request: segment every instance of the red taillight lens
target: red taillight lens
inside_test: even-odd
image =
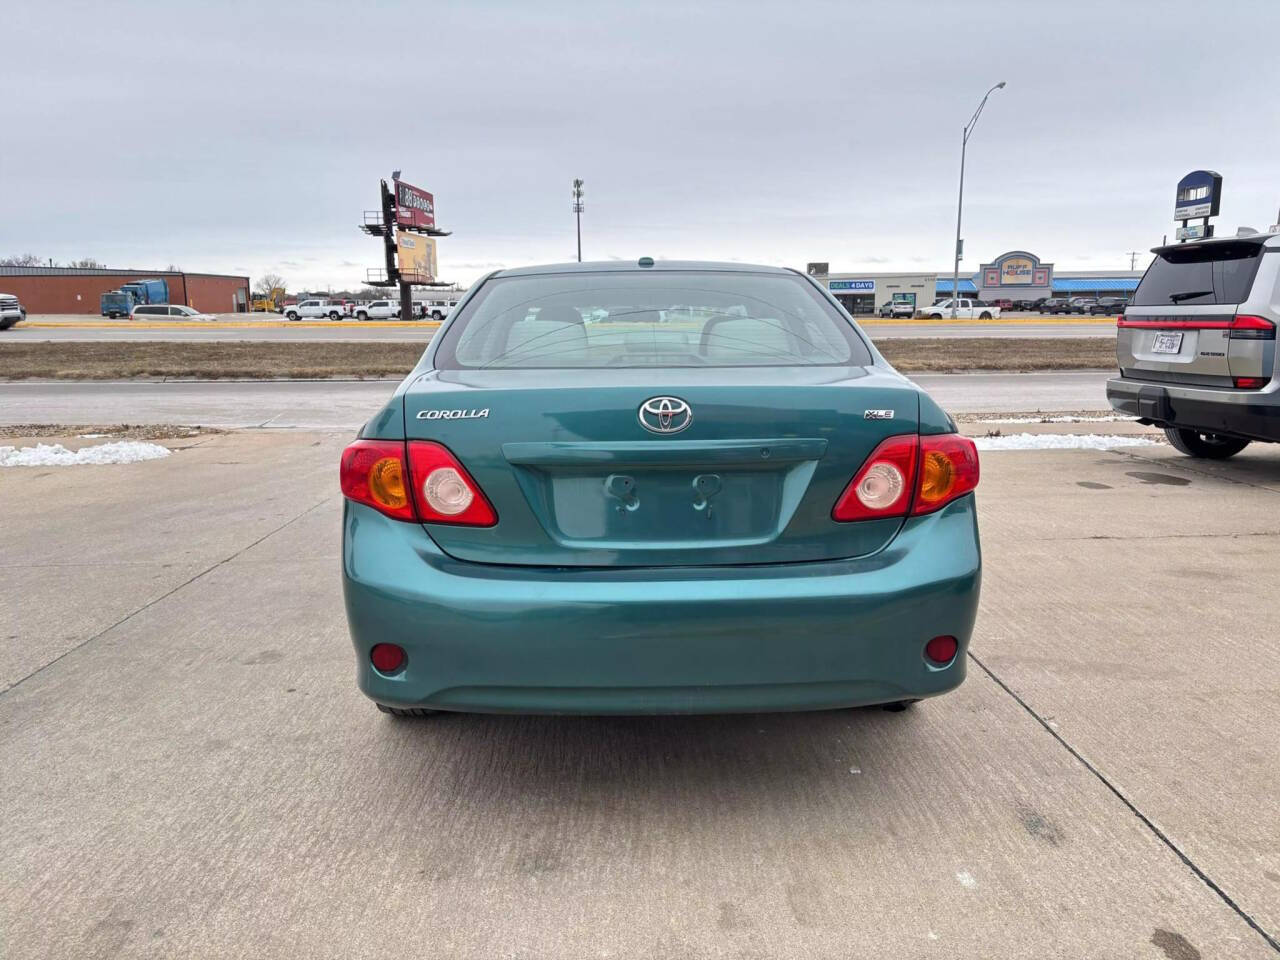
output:
[[[1251,339],[1272,340],[1276,339],[1276,327],[1273,322],[1265,318],[1252,315],[1238,315],[1231,321],[1228,335],[1228,339]]]
[[[400,669],[405,660],[405,654],[403,649],[397,645],[385,643],[379,643],[372,647],[370,653],[370,661],[377,670],[383,673],[393,673]]]
[[[345,497],[372,507],[389,516],[413,522],[416,518],[407,487],[407,473],[404,456],[405,444],[401,441],[358,440],[347,446],[342,455],[340,469],[341,489]]]
[[[920,437],[915,434],[890,437],[877,446],[839,498],[832,512],[832,519],[843,522],[926,514],[937,510],[961,496],[973,491],[978,484],[980,471],[976,447],[972,440],[958,434],[946,434]]]
[[[1260,389],[1268,384],[1268,379],[1263,377],[1234,377],[1234,387],[1241,389]]]
[[[399,441],[357,440],[344,450],[341,461],[340,479],[343,496],[372,507],[393,518],[408,521],[492,527],[498,521],[495,511],[460,462],[442,445],[427,441]]]
[[[954,636],[945,635],[932,638],[925,646],[925,657],[936,665],[945,665],[955,658],[958,648],[958,641]]]
[[[409,473],[412,478],[412,493],[422,522],[477,526],[493,526],[497,521],[496,514],[486,497],[461,464],[448,449],[437,443],[426,441],[412,441],[408,444],[409,460]]]
[[[833,509],[832,519],[843,522],[903,516],[909,511],[915,483],[915,471],[918,449],[918,437],[914,434],[887,438],[878,445],[845,489]]]
[[[980,472],[976,446],[970,438],[957,434],[942,434],[920,437],[921,454],[920,480],[914,507],[912,511],[913,515],[929,513],[974,490],[978,484]]]

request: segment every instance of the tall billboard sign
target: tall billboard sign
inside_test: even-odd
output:
[[[397,179],[393,181],[394,187],[393,191],[396,226],[412,229],[435,229],[434,197],[431,193]]]

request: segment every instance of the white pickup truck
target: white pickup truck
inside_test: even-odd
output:
[[[377,300],[357,307],[355,314],[357,320],[363,321],[373,319],[395,319],[400,317],[400,305],[398,301],[388,300]]]
[[[955,314],[957,318],[986,320],[998,318],[1001,312],[1000,308],[976,299],[961,298],[955,302]],[[943,299],[920,311],[920,317],[927,319],[942,319],[952,317],[953,299]]]
[[[342,319],[345,309],[341,302],[324,299],[306,299],[294,305],[287,306],[284,311],[285,317],[292,322],[304,318],[328,318],[335,321]]]
[[[14,295],[0,292],[0,330],[7,330],[26,318],[26,311],[21,305],[18,298]]]

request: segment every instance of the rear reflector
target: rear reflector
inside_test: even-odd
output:
[[[1260,389],[1268,384],[1268,379],[1264,377],[1236,377],[1234,380],[1234,387],[1241,389]]]
[[[381,673],[394,673],[403,665],[405,658],[404,650],[395,644],[380,643],[372,647],[370,653],[370,659],[373,666]]]
[[[932,638],[925,646],[925,657],[936,665],[945,665],[953,660],[958,650],[958,641],[954,636],[945,635]]]
[[[833,520],[844,522],[925,514],[935,511],[977,488],[980,472],[976,447],[971,439],[958,434],[920,436],[913,434],[887,438],[878,445],[843,492],[832,511]]]

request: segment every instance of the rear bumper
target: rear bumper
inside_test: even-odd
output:
[[[421,527],[388,519],[368,507],[345,503],[342,581],[360,688],[371,699],[391,706],[506,713],[700,713],[824,709],[934,696],[961,684],[978,601],[981,565],[974,499],[969,495],[933,515],[912,519],[886,549],[861,560],[742,567],[582,569],[495,566],[457,561],[443,554]],[[369,649],[377,642],[395,642],[407,651],[406,665],[394,676],[381,675],[370,666]],[[923,645],[940,633],[955,635],[961,648],[951,664],[939,668],[924,660]]]
[[[1195,387],[1117,377],[1107,381],[1106,392],[1109,403],[1117,411],[1161,425],[1186,428],[1262,441],[1280,441],[1280,395],[1275,384],[1261,391],[1234,390],[1229,388]]]

